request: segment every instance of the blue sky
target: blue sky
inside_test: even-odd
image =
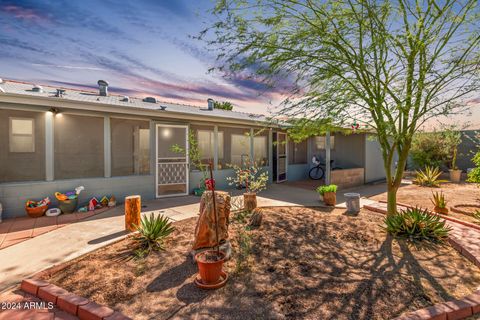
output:
[[[102,79],[109,81],[112,92],[135,96],[155,95],[165,101],[204,105],[209,97],[219,100],[227,100],[234,103],[237,111],[265,112],[270,105],[281,101],[281,91],[265,90],[258,82],[239,75],[234,79],[224,79],[218,74],[208,73],[208,69],[215,64],[215,56],[205,48],[203,43],[191,38],[207,25],[209,17],[206,11],[213,5],[213,1],[161,0],[46,1],[38,0],[16,1],[0,0],[0,77],[59,86],[83,88],[96,87],[97,80]]]

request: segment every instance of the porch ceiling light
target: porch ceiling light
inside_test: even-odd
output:
[[[57,115],[61,112],[60,111],[59,109],[55,107],[51,107],[47,112],[47,113],[55,115]]]
[[[172,134],[172,133],[171,129],[167,128],[164,128],[162,131],[162,136],[165,138],[170,138]]]

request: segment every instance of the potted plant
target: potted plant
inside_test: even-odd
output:
[[[431,201],[434,206],[434,212],[441,214],[446,214],[448,213],[447,202],[443,193],[444,192],[437,192],[433,193],[432,191],[432,197]]]
[[[207,182],[208,192],[212,192],[212,202],[214,215],[215,231],[216,249],[203,251],[195,255],[195,259],[197,263],[199,273],[197,278],[194,280],[197,286],[204,289],[213,289],[218,288],[224,285],[227,279],[226,273],[222,271],[224,261],[226,256],[224,252],[220,251],[220,246],[218,232],[218,215],[216,206],[215,187],[213,176],[213,164],[210,163],[209,167],[210,173],[210,178]]]
[[[451,152],[451,157],[449,163],[449,168],[450,181],[457,183],[461,181],[461,175],[462,171],[456,165],[457,156],[458,150],[458,146],[461,142],[462,138],[461,132],[453,128],[449,128],[444,131],[445,143],[447,147]]]
[[[321,198],[320,198],[326,205],[333,206],[336,204],[336,197],[337,185],[331,184],[329,185],[325,185],[319,186],[316,190],[319,194]]]
[[[254,210],[257,206],[256,194],[266,188],[269,177],[267,171],[261,171],[259,167],[254,163],[251,166],[248,161],[245,169],[239,166],[235,165],[229,166],[234,169],[235,175],[234,177],[227,177],[227,181],[229,182],[229,185],[234,185],[238,188],[244,188],[246,189],[243,195],[244,199],[244,208],[246,211],[250,211]]]

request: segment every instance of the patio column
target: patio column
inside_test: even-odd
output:
[[[254,129],[252,128],[250,128],[250,163],[253,164],[254,162]]]
[[[325,162],[326,160],[325,169],[326,167],[325,174],[325,184],[328,185],[329,185],[331,180],[330,177],[331,168],[330,165],[331,154],[330,153],[331,149],[330,132],[331,131],[327,131],[326,133],[325,140]]]
[[[111,145],[110,120],[110,116],[105,116],[104,119],[104,177],[107,178],[111,177]]]
[[[46,169],[46,181],[54,181],[54,114],[48,110],[45,115],[45,151]]]
[[[214,134],[213,138],[214,138],[213,144],[214,150],[214,160],[213,158],[214,164],[214,170],[217,171],[218,169],[218,146],[219,148],[218,141],[218,127],[216,124],[214,127]]]

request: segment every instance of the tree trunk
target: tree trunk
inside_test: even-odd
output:
[[[257,204],[256,193],[255,193],[249,192],[251,193],[245,193],[243,194],[244,198],[244,208],[246,211],[250,211],[254,210],[257,206]]]
[[[141,198],[138,194],[133,196],[129,196],[125,198],[125,229],[131,232],[136,230],[140,224],[141,210]]]
[[[396,189],[395,186],[389,186],[387,190],[387,212],[390,216],[390,214],[394,214],[397,212],[396,203],[397,205],[396,195],[397,197],[398,186]]]
[[[408,152],[411,146],[404,145],[403,153],[402,151],[399,155],[399,157],[395,171],[394,178],[390,175],[387,176],[387,214],[395,214],[397,211],[397,192],[401,184],[403,178],[404,170],[408,156]],[[391,158],[393,159],[393,154]],[[389,164],[392,165],[392,163]]]

